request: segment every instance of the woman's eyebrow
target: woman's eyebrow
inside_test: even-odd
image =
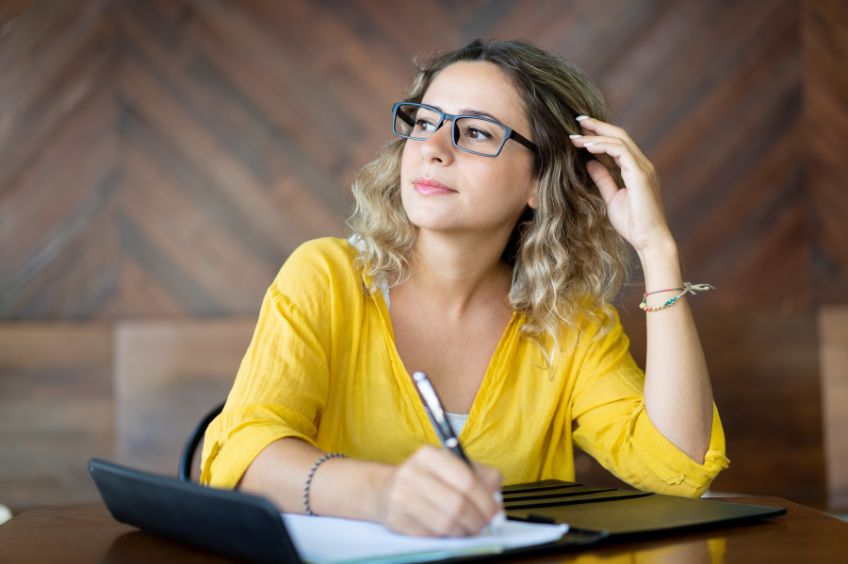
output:
[[[464,108],[459,110],[459,115],[471,115],[481,117],[486,117],[494,120],[500,122],[500,119],[493,115],[487,112],[482,111],[471,108]]]
[[[457,111],[457,115],[468,115],[480,117],[484,117],[489,118],[502,123],[500,119],[490,113],[472,108],[463,108]],[[437,105],[433,104],[424,104],[430,106],[440,111],[444,112],[443,108]]]

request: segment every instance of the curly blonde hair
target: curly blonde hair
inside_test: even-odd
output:
[[[582,71],[558,56],[523,41],[477,40],[455,51],[446,52],[418,61],[418,72],[406,102],[420,102],[435,76],[446,67],[458,61],[487,61],[495,64],[509,76],[523,101],[531,127],[532,138],[538,148],[532,169],[539,186],[537,210],[528,207],[515,226],[502,258],[511,267],[512,281],[508,298],[512,307],[526,316],[521,334],[542,344],[548,335],[556,343],[563,326],[573,326],[584,316],[601,321],[602,335],[609,326],[608,305],[625,282],[627,249],[607,218],[605,204],[585,165],[593,156],[575,147],[567,136],[582,132],[575,118],[583,113],[606,121],[606,108],[601,94]],[[358,172],[352,187],[356,205],[348,224],[364,249],[357,263],[368,290],[373,292],[383,285],[392,286],[402,282],[408,273],[408,263],[416,238],[416,229],[405,213],[400,196],[400,162],[405,139],[395,139]],[[612,160],[600,157],[603,162],[621,178]]]

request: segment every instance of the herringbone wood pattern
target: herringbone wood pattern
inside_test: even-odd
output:
[[[0,235],[5,242],[0,253],[0,315],[10,320],[169,314],[207,315],[255,312],[261,292],[289,252],[305,238],[342,234],[351,203],[348,187],[352,175],[388,138],[386,110],[411,80],[413,53],[459,44],[476,36],[527,37],[576,61],[594,77],[608,95],[616,121],[628,128],[655,162],[663,178],[667,206],[690,278],[712,282],[722,290],[698,299],[705,307],[806,309],[816,300],[816,279],[810,276],[810,203],[802,183],[800,7],[796,1],[754,2],[521,2],[189,2],[142,1],[76,2],[35,2],[27,15],[16,20],[4,43],[1,81],[6,118],[0,134]],[[827,267],[845,282],[844,266],[833,259]],[[828,233],[823,249],[840,244]]]
[[[848,13],[840,0],[710,1],[522,1],[504,0],[338,1],[22,0],[0,10],[0,318],[7,320],[88,320],[109,322],[144,317],[254,316],[265,288],[288,253],[306,238],[342,234],[351,203],[348,186],[353,174],[389,138],[387,112],[414,76],[410,58],[420,51],[453,47],[475,37],[526,37],[584,67],[607,94],[615,121],[628,129],[659,169],[671,223],[680,245],[687,280],[712,282],[719,290],[694,299],[735,466],[718,480],[717,487],[815,500],[823,498],[823,467],[814,314],[819,303],[848,302],[848,211],[843,187],[846,173]],[[624,294],[622,317],[636,344],[643,329],[634,287]],[[86,387],[89,376],[69,369],[66,377]],[[43,389],[47,380],[32,377],[31,389]],[[0,366],[5,383],[17,369]],[[51,348],[64,346],[49,334]],[[780,463],[783,472],[765,472]],[[10,337],[0,347],[17,346]]]

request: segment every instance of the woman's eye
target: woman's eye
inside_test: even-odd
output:
[[[491,139],[491,135],[487,132],[477,128],[473,127],[468,127],[465,132],[465,136],[473,140],[487,140]]]
[[[432,131],[434,124],[430,121],[424,119],[418,118],[415,123],[415,127],[417,130],[428,131]]]

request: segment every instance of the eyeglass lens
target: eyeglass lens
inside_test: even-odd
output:
[[[504,126],[485,119],[470,117],[457,118],[453,132],[455,145],[465,149],[486,155],[494,155],[498,153],[506,135],[506,130]],[[418,140],[425,140],[434,134],[441,118],[441,114],[436,111],[418,106],[405,104],[399,106],[396,113],[394,127],[396,132],[405,137]],[[443,124],[449,128],[452,124]]]

